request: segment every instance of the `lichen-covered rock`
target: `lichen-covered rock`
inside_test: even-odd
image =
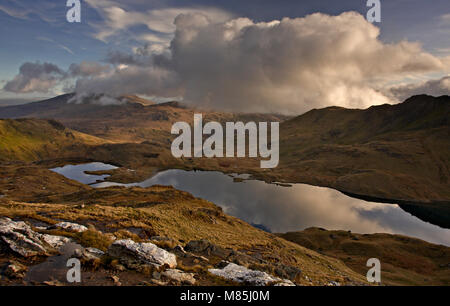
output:
[[[24,257],[27,257],[41,255],[46,255],[50,252],[60,248],[61,246],[70,241],[71,240],[65,237],[42,234],[33,231],[29,225],[22,221],[14,221],[8,218],[0,218],[0,244],[3,244],[4,248],[19,254]]]
[[[274,286],[295,286],[295,285],[292,281],[285,279],[283,280],[282,281],[275,284]]]
[[[29,225],[22,221],[16,222],[8,218],[0,218],[0,240],[11,250],[25,257],[40,255],[45,255],[47,252],[46,248],[42,245],[41,234],[34,232]]]
[[[20,279],[24,277],[26,272],[28,268],[25,266],[17,262],[13,261],[12,261],[8,263],[7,264],[4,270],[4,275],[12,279]]]
[[[219,246],[215,245],[207,240],[205,239],[201,239],[203,240],[197,240],[191,241],[186,245],[184,249],[189,252],[200,254],[204,254],[205,255],[218,257],[222,259],[225,259],[233,253],[233,249],[226,249]]]
[[[106,253],[99,249],[91,247],[89,247],[84,249],[84,255],[87,257],[94,257],[99,258],[106,254]]]
[[[58,249],[64,245],[68,243],[74,241],[71,239],[66,237],[53,235],[43,234],[42,233],[41,238],[42,240],[52,247],[56,249]]]
[[[86,226],[75,223],[69,222],[60,222],[56,224],[50,227],[60,229],[67,231],[76,232],[83,232],[89,229]]]
[[[162,277],[173,281],[180,284],[190,285],[194,285],[196,282],[195,278],[193,273],[189,273],[176,269],[168,269],[160,274]]]
[[[87,247],[89,248],[76,249],[74,252],[73,256],[80,259],[88,260],[88,261],[100,259],[106,253],[99,249],[91,247]]]
[[[284,280],[261,271],[253,270],[247,268],[233,263],[228,263],[224,268],[220,269],[209,269],[208,271],[212,274],[237,282],[252,285],[259,286],[263,286],[271,284],[282,283],[292,283],[288,280]]]
[[[111,256],[116,257],[124,264],[129,267],[134,267],[141,264],[146,264],[158,267],[165,265],[171,268],[175,268],[177,264],[175,255],[165,250],[160,248],[154,244],[149,242],[143,243],[137,243],[130,239],[124,239],[122,240],[118,240],[112,243],[108,250],[108,254]]]

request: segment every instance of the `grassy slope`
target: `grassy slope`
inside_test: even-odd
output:
[[[438,98],[426,96],[416,96],[399,105],[385,105],[373,107],[366,110],[351,110],[334,107],[311,111],[299,117],[283,122],[280,128],[281,133],[280,148],[280,165],[275,176],[284,181],[294,181],[326,186],[351,193],[387,199],[418,201],[450,201],[450,97],[446,96]]]
[[[418,239],[398,235],[382,234],[358,234],[345,231],[329,231],[317,228],[310,228],[303,231],[278,234],[280,237],[321,253],[341,260],[349,267],[364,276],[367,272],[366,263],[368,259],[374,257],[381,261],[382,283],[389,285],[450,285],[450,247],[431,244]]]
[[[63,125],[53,120],[25,119],[10,120],[10,119],[0,120],[0,161],[12,161],[16,160],[25,161],[31,161],[49,158],[63,155],[78,147],[98,145],[105,142],[97,137],[85,134],[65,128]]]
[[[280,263],[297,267],[303,270],[302,277],[299,282],[306,285],[325,285],[332,281],[337,281],[342,284],[357,283],[364,283],[365,279],[345,266],[338,260],[322,255],[276,236],[257,229],[238,219],[224,214],[219,207],[207,201],[193,197],[188,193],[177,190],[171,187],[159,186],[154,186],[146,189],[138,188],[127,188],[86,189],[63,196],[56,194],[47,198],[55,203],[46,204],[17,202],[6,198],[0,199],[0,216],[6,216],[23,220],[37,220],[49,223],[54,223],[58,220],[67,220],[84,224],[91,224],[104,232],[111,233],[133,229],[141,229],[150,235],[157,235],[169,237],[182,245],[191,240],[206,239],[217,245],[242,251],[248,254],[255,254],[274,264]],[[86,203],[86,208],[81,208],[75,203]],[[271,265],[261,267],[270,271]],[[95,240],[93,246],[103,244]],[[305,276],[312,280],[311,284]]]

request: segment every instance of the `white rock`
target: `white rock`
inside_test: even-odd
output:
[[[122,240],[118,240],[112,243],[108,250],[108,254],[114,257],[118,257],[124,263],[128,265],[136,264],[149,264],[157,267],[161,266],[165,264],[171,268],[175,268],[177,264],[175,255],[165,250],[160,248],[154,244],[149,242],[143,243],[137,243],[130,239],[124,239]]]
[[[41,235],[33,231],[29,225],[22,221],[16,222],[8,218],[0,218],[0,239],[13,251],[25,257],[40,255],[46,255],[46,250],[41,241]]]
[[[29,225],[22,221],[13,221],[8,218],[0,218],[0,240],[9,247],[9,249],[25,257],[40,255],[48,255],[48,252],[58,249],[62,246],[71,241],[71,239],[65,237],[36,233]]]
[[[83,253],[83,257],[89,260],[91,260],[98,259],[104,255],[106,253],[99,249],[91,247],[87,247],[89,248],[85,248],[82,253]]]
[[[168,269],[160,274],[162,275],[162,276],[175,281],[182,284],[193,285],[194,285],[196,281],[193,273],[187,273],[177,269]]]
[[[42,233],[41,238],[42,240],[51,246],[56,249],[58,249],[64,245],[68,243],[74,241],[71,239],[66,237],[53,235],[43,234]]]
[[[83,232],[89,229],[87,227],[76,223],[68,222],[61,222],[52,226],[51,228],[59,228],[67,231],[76,232]]]
[[[287,280],[283,280],[277,277],[269,275],[265,272],[254,270],[249,269],[243,266],[238,265],[233,263],[230,263],[222,269],[209,269],[208,271],[213,274],[233,281],[253,285],[259,286],[263,286],[274,283],[287,283],[291,281]]]
[[[282,281],[275,284],[274,286],[296,286],[292,281],[285,279],[282,280]]]

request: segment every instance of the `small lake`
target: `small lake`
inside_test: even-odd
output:
[[[69,165],[60,168],[50,169],[67,177],[97,188],[112,186],[133,186],[148,187],[156,184],[171,185],[177,189],[189,192],[195,196],[208,200],[222,207],[227,214],[237,217],[260,228],[264,228],[273,232],[299,231],[309,227],[321,227],[331,230],[350,230],[357,233],[388,233],[401,234],[422,239],[431,242],[450,246],[450,230],[423,221],[402,210],[398,205],[369,202],[347,196],[333,189],[302,184],[293,184],[290,188],[255,180],[245,180],[241,182],[235,182],[231,176],[219,172],[170,170],[161,172],[146,180],[138,183],[124,184],[109,182],[92,183],[98,180],[103,180],[105,176],[86,175],[82,171],[106,170],[115,166],[98,163],[79,165]],[[238,176],[245,179],[247,176]]]

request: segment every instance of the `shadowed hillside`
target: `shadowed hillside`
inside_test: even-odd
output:
[[[418,239],[398,235],[382,234],[358,234],[347,231],[329,231],[318,228],[309,228],[303,231],[278,234],[280,237],[321,253],[341,260],[349,267],[364,276],[367,272],[366,263],[369,258],[375,257],[379,259],[381,263],[382,284],[390,285],[450,285],[450,248],[444,246],[431,244]]]
[[[252,174],[254,178],[269,182],[302,183],[333,188],[352,196],[374,201],[400,204],[408,211],[424,220],[450,228],[450,97],[413,96],[401,104],[374,106],[364,110],[333,107],[313,110],[291,119],[277,115],[224,113],[192,109],[177,102],[148,105],[131,100],[119,105],[100,105],[93,103],[66,103],[73,95],[64,95],[53,99],[23,105],[0,108],[0,117],[35,117],[56,119],[70,128],[113,142],[89,147],[88,151],[83,150],[69,157],[98,160],[124,167],[110,171],[111,180],[127,182],[145,179],[157,170],[176,168],[191,170],[199,169]],[[173,123],[179,121],[192,122],[194,112],[203,112],[205,121],[283,121],[280,125],[280,162],[277,168],[267,171],[260,168],[258,160],[247,158],[173,158],[170,152],[171,138],[170,130]],[[134,172],[124,171],[125,168],[137,170]]]

